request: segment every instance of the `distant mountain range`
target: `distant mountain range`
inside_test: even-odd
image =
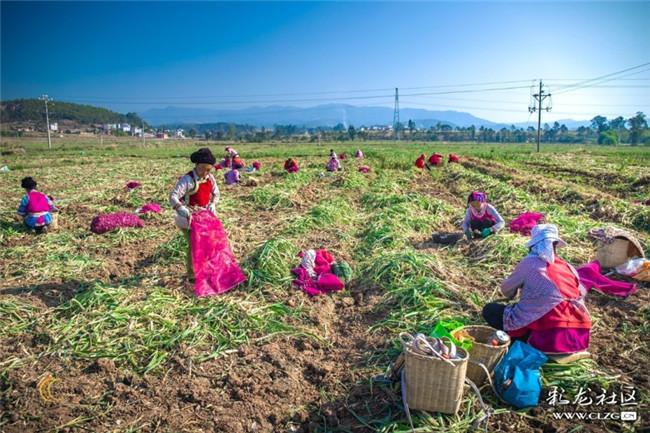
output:
[[[275,106],[253,107],[242,109],[212,109],[188,107],[171,107],[149,109],[138,114],[134,113],[121,114],[104,108],[58,101],[50,106],[51,121],[68,120],[83,124],[123,122],[138,125],[144,120],[147,124],[155,126],[217,124],[226,124],[230,123],[270,128],[276,125],[293,125],[310,128],[323,127],[333,127],[339,124],[358,127],[364,126],[389,125],[393,123],[393,109],[389,107],[367,106],[357,106],[342,104],[330,104],[307,107]],[[512,124],[494,122],[474,116],[465,112],[402,108],[400,112],[400,120],[405,126],[409,120],[413,120],[418,128],[429,128],[438,124],[463,127],[474,126],[478,128],[482,126],[494,129],[510,128]],[[0,115],[3,123],[20,122],[31,122],[44,123],[43,102],[33,99],[0,101]],[[557,121],[571,129],[581,126],[588,126],[591,122],[566,119]],[[514,123],[516,127],[536,126],[536,119],[532,118],[530,122]]]
[[[155,108],[139,113],[147,122],[154,125],[177,124],[196,124],[218,122],[231,122],[241,124],[247,124],[259,127],[272,127],[278,124],[291,124],[307,127],[333,127],[338,124],[359,126],[390,125],[393,121],[393,109],[389,107],[365,106],[355,106],[343,104],[328,104],[302,108],[298,107],[279,106],[253,107],[233,110],[178,107]],[[473,125],[495,128],[510,127],[511,124],[503,124],[476,117],[466,112],[452,111],[436,111],[423,109],[403,108],[400,112],[400,119],[405,125],[410,118],[420,128],[428,128],[439,123],[448,125],[465,127]],[[520,125],[526,127],[528,123]]]

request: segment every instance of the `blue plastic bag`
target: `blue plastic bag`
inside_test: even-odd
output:
[[[495,368],[494,373],[494,384],[497,392],[504,401],[518,409],[537,406],[542,388],[540,367],[549,360],[544,353],[523,342],[516,340]]]

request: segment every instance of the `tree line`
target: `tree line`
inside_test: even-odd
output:
[[[340,141],[363,140],[394,140],[395,132],[387,127],[373,128],[346,126],[340,123],[333,127],[308,128],[296,125],[276,125],[272,128],[256,128],[249,125],[230,124],[219,124],[218,128],[207,128],[202,124],[200,130],[194,127],[190,129],[189,137],[215,140],[236,140],[250,142],[261,142],[273,140],[281,140]],[[545,123],[540,132],[541,142],[551,143],[615,145],[625,143],[632,145],[650,145],[650,132],[645,114],[639,111],[635,116],[626,119],[621,116],[610,120],[600,115],[593,118],[588,126],[581,126],[571,131],[566,125],[555,122],[551,124]],[[415,121],[410,120],[405,124],[399,124],[398,128],[402,140],[413,141],[437,141],[519,143],[535,142],[537,138],[537,129],[531,125],[525,128],[513,126],[497,128],[469,126],[465,127],[449,125],[441,122],[429,128],[417,128]]]
[[[53,101],[48,104],[51,122],[56,122],[64,120],[72,121],[82,125],[127,123],[133,126],[139,126],[143,124],[143,120],[137,113],[133,112],[122,114],[103,108],[87,105],[65,102]],[[19,99],[0,102],[0,116],[3,123],[28,123],[45,130],[45,110],[43,101],[36,99]]]

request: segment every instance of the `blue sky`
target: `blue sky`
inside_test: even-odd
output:
[[[506,2],[320,3],[266,3],[44,2],[2,2],[1,98],[34,97],[46,92],[56,99],[90,103],[124,111],[142,111],[152,107],[178,105],[211,108],[238,108],[273,104],[307,106],[330,102],[343,102],[358,105],[392,105],[391,88],[401,87],[401,107],[462,110],[490,120],[519,122],[528,120],[529,86],[534,78],[544,78],[552,93],[575,80],[592,78],[650,61],[650,2],[600,2],[544,3]],[[650,68],[618,81],[554,96],[553,109],[544,119],[589,118],[598,113],[629,115],[641,109],[650,115]],[[407,96],[414,93],[493,88],[498,87],[523,87],[516,89],[459,94]],[[407,88],[443,85],[452,87],[411,90]],[[497,82],[498,83],[457,88],[461,84]]]

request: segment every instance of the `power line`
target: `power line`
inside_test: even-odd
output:
[[[377,88],[373,89],[358,89],[334,91],[298,92],[278,93],[256,94],[232,95],[233,94],[215,95],[179,96],[175,95],[169,96],[141,97],[123,96],[114,97],[112,96],[77,96],[65,95],[61,98],[75,99],[79,100],[83,99],[100,100],[116,100],[123,101],[131,99],[153,99],[157,98],[170,99],[199,99],[222,98],[241,98],[264,97],[291,96],[338,94],[361,93],[389,91],[393,92],[394,88]],[[456,84],[448,84],[427,86],[407,87],[402,87],[403,90],[416,90],[446,88],[454,88],[502,84],[508,84],[529,82],[531,80],[509,80],[507,81],[498,81]]]
[[[632,71],[649,66],[650,62],[645,62],[647,63],[642,64],[615,72],[607,74],[594,78],[586,80],[576,83],[562,87],[556,94],[564,93],[588,86],[591,84],[598,84],[595,82],[605,82],[611,80],[605,80],[608,78],[623,74]],[[646,69],[642,71],[637,71],[631,74],[625,75],[626,76],[632,75],[646,71]]]
[[[478,102],[486,102],[510,105],[522,105],[522,101],[506,100],[481,99],[469,98],[454,98],[436,97],[432,100],[455,101]],[[637,104],[600,104],[578,103],[564,103],[561,105],[574,106],[584,106],[607,107],[637,107],[644,104],[643,103]],[[409,104],[417,104],[417,102],[412,101],[408,101]],[[403,99],[402,102],[406,102]],[[511,111],[517,111],[516,109]]]
[[[108,103],[128,105],[164,105],[168,104],[183,105],[221,105],[244,104],[259,104],[264,103],[268,104],[308,102],[359,100],[383,99],[390,98],[392,99],[393,95],[385,94],[380,95],[375,95],[353,96],[329,98],[282,99],[272,100],[227,101],[117,101],[102,101],[90,99],[77,99],[78,101]],[[500,87],[476,89],[456,90],[436,92],[428,92],[412,93],[402,94],[406,96],[441,95],[463,93],[475,93],[521,89],[528,89],[528,86],[510,86],[508,87]]]

